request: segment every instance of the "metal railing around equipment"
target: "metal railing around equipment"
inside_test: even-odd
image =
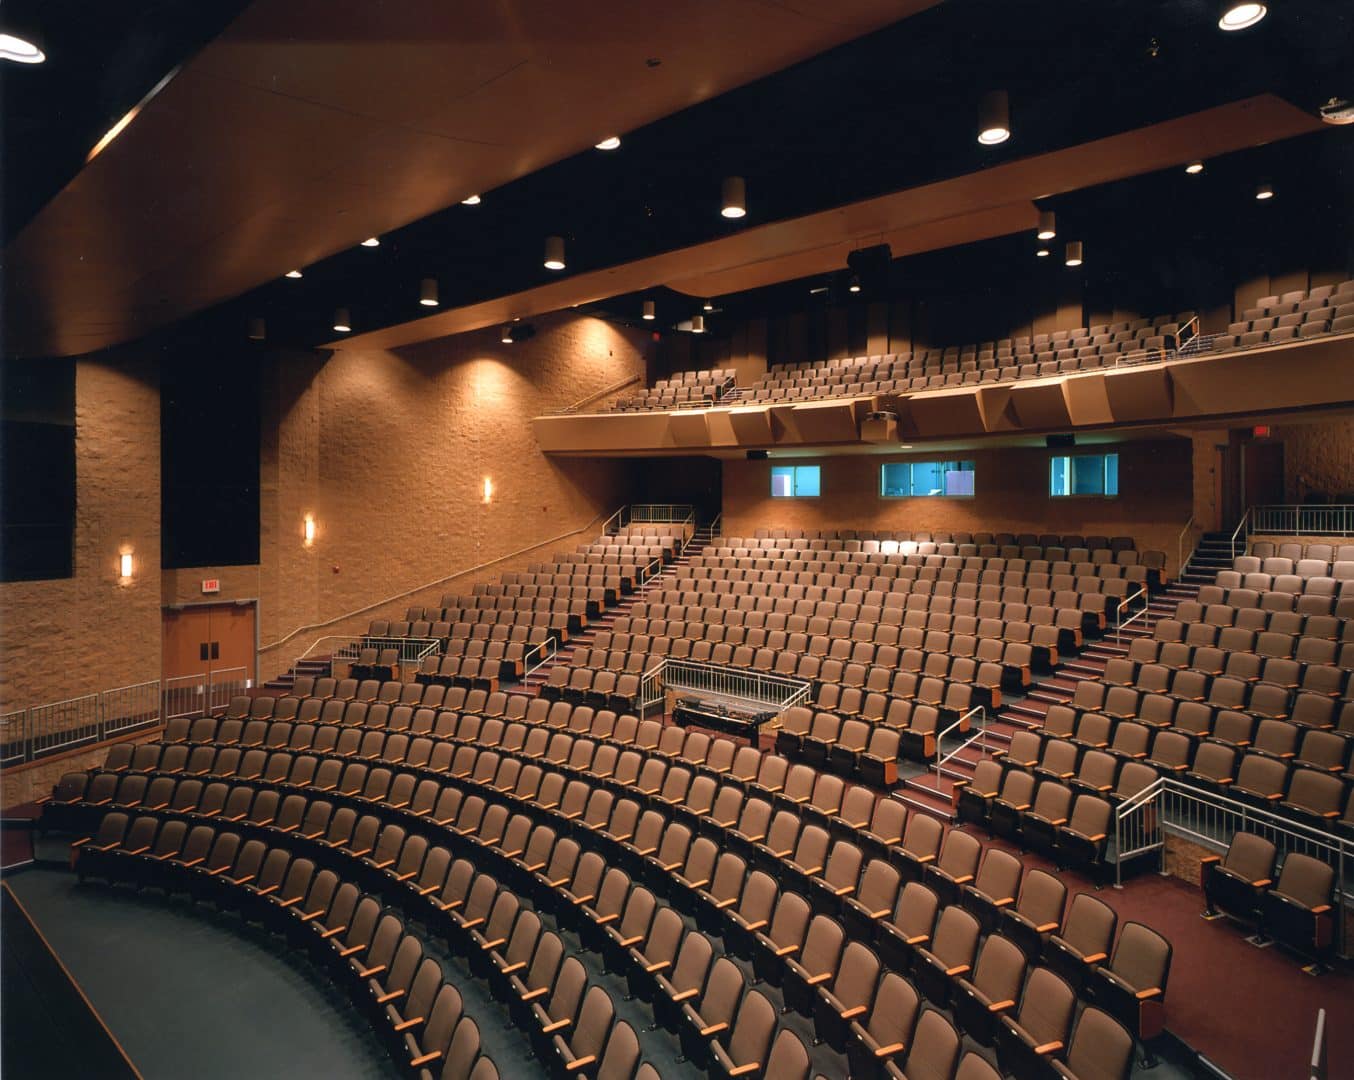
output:
[[[1332,536],[1345,537],[1354,536],[1354,504],[1310,505],[1306,504],[1256,506],[1249,510],[1250,532],[1263,534]]]
[[[1116,884],[1121,884],[1124,862],[1155,852],[1164,863],[1166,834],[1173,834],[1218,851],[1225,851],[1237,831],[1257,834],[1275,845],[1281,857],[1298,852],[1327,862],[1336,872],[1337,899],[1346,904],[1354,901],[1354,843],[1333,833],[1316,829],[1241,801],[1211,792],[1168,777],[1162,777],[1122,804],[1115,811]],[[1345,919],[1336,919],[1340,956],[1350,955],[1343,931]]]
[[[642,716],[664,703],[666,693],[672,690],[699,693],[709,698],[744,706],[773,710],[778,714],[791,707],[807,702],[811,698],[812,684],[807,681],[717,664],[668,658],[661,661],[642,675],[640,697]]]
[[[1131,593],[1117,604],[1115,610],[1115,640],[1117,644],[1122,644],[1123,630],[1136,621],[1145,617],[1149,610],[1146,586],[1140,586],[1137,590]],[[1142,608],[1125,618],[1124,611],[1131,609],[1132,605],[1139,600],[1143,601]]]

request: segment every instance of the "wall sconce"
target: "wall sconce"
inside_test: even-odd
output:
[[[120,553],[118,566],[119,576],[122,580],[129,580],[133,575],[133,554],[129,551]]]
[[[306,546],[310,546],[314,542],[316,531],[315,521],[312,515],[306,515],[303,524],[303,541]]]
[[[488,504],[492,502],[493,488],[492,479],[486,476],[483,480],[483,503]]]

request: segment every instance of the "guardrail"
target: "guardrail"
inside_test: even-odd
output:
[[[1117,644],[1122,644],[1122,633],[1123,629],[1139,619],[1145,617],[1149,609],[1146,599],[1147,593],[1147,586],[1140,586],[1135,592],[1131,593],[1117,604],[1115,610],[1115,639]],[[1127,618],[1124,618],[1124,611],[1130,608],[1139,598],[1144,601],[1142,608]]]
[[[103,741],[127,733],[159,725],[163,714],[160,679],[9,712],[0,717],[0,766],[7,767],[26,763],[54,754]]]
[[[1347,876],[1354,873],[1354,841],[1296,822],[1263,809],[1162,776],[1143,791],[1120,804],[1115,813],[1116,885],[1122,885],[1122,871],[1125,861],[1157,851],[1164,860],[1166,834],[1173,834],[1218,851],[1225,851],[1237,830],[1256,834],[1274,843],[1281,857],[1296,852],[1326,861],[1335,870],[1338,899],[1347,905],[1354,900],[1354,882]],[[1348,959],[1348,945],[1344,932],[1345,919],[1335,919],[1339,954]]]
[[[1250,532],[1268,534],[1315,535],[1347,537],[1354,534],[1354,504],[1313,505],[1309,504],[1259,505],[1249,510]]]
[[[645,716],[652,707],[662,704],[669,690],[696,692],[725,702],[774,710],[778,713],[810,699],[813,685],[807,681],[722,665],[670,658],[665,658],[644,674],[641,681],[640,699],[642,712]]]
[[[530,647],[524,651],[523,663],[524,667],[524,677],[532,674],[544,667],[553,664],[558,654],[558,646],[557,639],[552,635],[547,637],[545,641]]]
[[[940,791],[942,777],[946,772],[946,765],[965,750],[977,743],[985,754],[991,749],[986,740],[988,735],[985,706],[976,706],[936,734],[937,757],[927,774],[932,776],[935,790]],[[954,749],[943,755],[938,752],[944,738],[977,716],[976,729],[973,734],[964,740]],[[951,769],[951,774],[957,777],[964,775]]]
[[[297,659],[297,663],[327,655],[330,662],[351,663],[359,660],[363,649],[381,649],[393,648],[398,650],[398,658],[401,665],[417,665],[424,658],[441,650],[441,639],[406,637],[374,637],[360,634],[359,636],[327,636],[318,639]]]

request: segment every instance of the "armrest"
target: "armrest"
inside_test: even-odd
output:
[[[992,1003],[987,1006],[989,1012],[996,1013],[1013,1007],[1016,1003],[1010,999]]]
[[[393,1030],[397,1033],[401,1033],[424,1022],[424,1017],[408,1018],[393,1026]]]
[[[1140,1001],[1147,1000],[1158,997],[1163,993],[1160,987],[1153,987],[1145,990],[1138,991],[1134,996]]]
[[[840,1012],[839,1015],[843,1021],[848,1021],[865,1014],[868,1011],[865,1005],[859,1005]]]
[[[542,1032],[548,1035],[567,1028],[573,1022],[567,1019],[563,1019],[554,1022],[543,1027]]]
[[[583,1057],[574,1059],[565,1065],[566,1072],[574,1071],[592,1065],[597,1061],[595,1055],[588,1055]]]
[[[728,1029],[728,1024],[725,1022],[720,1022],[701,1028],[699,1033],[702,1037],[709,1038]]]
[[[387,965],[378,965],[368,969],[358,969],[358,975],[362,978],[370,978],[383,973],[387,970]]]
[[[414,1067],[418,1067],[435,1062],[442,1057],[442,1051],[433,1051],[415,1058],[410,1061],[410,1065]]]
[[[823,972],[818,974],[809,976],[804,980],[807,986],[816,986],[822,984],[831,978],[832,972]]]
[[[1083,962],[1087,964],[1097,963],[1107,958],[1107,954],[1103,952],[1099,952],[1083,957]]]
[[[1038,1055],[1043,1056],[1055,1053],[1063,1048],[1064,1044],[1061,1041],[1056,1040],[1043,1044],[1041,1044],[1033,1048],[1033,1052]]]
[[[378,996],[376,999],[376,1004],[385,1004],[403,997],[406,992],[402,989],[397,989]]]
[[[697,995],[698,991],[695,987],[688,990],[677,993],[670,996],[670,1000],[674,1003],[681,1003],[693,998]]]
[[[205,857],[199,857],[188,860],[182,862],[182,865],[186,868],[195,866],[205,861]]]
[[[962,964],[945,970],[945,974],[950,977],[955,977],[966,973],[971,970],[970,965]]]
[[[729,1077],[738,1077],[752,1074],[758,1071],[762,1068],[762,1063],[758,1062],[751,1062],[726,1071]]]

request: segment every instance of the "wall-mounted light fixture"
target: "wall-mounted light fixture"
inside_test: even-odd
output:
[[[313,515],[305,515],[303,523],[303,543],[307,546],[312,545],[315,539],[316,533],[316,524]]]
[[[133,575],[134,566],[133,561],[133,554],[129,549],[120,553],[118,564],[118,570],[120,579],[127,582]]]
[[[483,504],[491,504],[493,493],[493,484],[491,478],[487,476],[483,478],[482,495]]]

